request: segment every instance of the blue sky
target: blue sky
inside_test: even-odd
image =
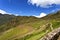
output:
[[[0,0],[0,9],[1,11],[5,11],[7,13],[16,14],[24,16],[30,16],[35,15],[33,16],[38,16],[42,13],[48,14],[52,12],[56,11],[60,9],[60,1],[58,0]]]

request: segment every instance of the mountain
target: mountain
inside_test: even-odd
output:
[[[17,16],[5,14],[1,14],[0,12],[0,40],[39,40],[48,33],[57,28],[59,28],[60,24],[60,11],[57,11],[59,12],[49,14],[46,16],[41,18],[37,18],[33,16]]]

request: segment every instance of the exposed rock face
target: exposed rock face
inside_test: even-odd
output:
[[[54,30],[46,35],[42,38],[39,40],[57,40],[60,34],[60,28],[58,28]]]
[[[60,40],[60,34],[58,38],[57,40]]]

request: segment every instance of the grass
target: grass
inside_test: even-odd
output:
[[[35,40],[39,39],[47,33],[49,32],[43,31],[39,33],[38,33],[35,35],[25,40]],[[49,30],[48,29],[48,31],[49,31]]]
[[[25,40],[37,40],[44,36],[46,34],[51,31],[50,27],[47,28],[39,32],[35,33],[33,33],[34,35],[27,39]]]
[[[34,32],[28,35],[26,35],[26,36],[19,39],[16,40],[34,40],[32,39],[36,40],[39,39],[47,33],[51,31],[50,27],[45,26],[47,27],[43,26],[42,27],[37,29],[38,30],[32,31]]]
[[[53,30],[56,28],[60,27],[60,20],[58,20],[59,18],[57,17],[56,19],[55,18],[56,16],[53,15],[53,16],[48,16],[47,18],[44,19],[43,18],[40,20],[40,19],[33,17],[31,18],[31,17],[23,17],[21,16],[21,17],[17,17],[11,20],[13,20],[7,23],[7,25],[5,24],[5,26],[4,25],[1,25],[0,30],[3,29],[2,32],[4,29],[8,29],[8,30],[4,31],[2,35],[0,35],[0,40],[40,40],[42,37],[45,36],[47,33],[51,32],[52,30],[51,30],[51,27],[49,25],[46,25],[46,24],[50,24],[51,23],[52,24]],[[49,18],[49,17],[51,17],[51,18]],[[48,17],[49,19],[47,19]],[[11,29],[10,27],[12,27]],[[8,29],[9,27],[10,29]],[[28,34],[29,32],[30,34]],[[26,33],[27,35],[25,35]],[[31,31],[34,30],[34,31]],[[15,23],[13,24],[13,23]],[[8,25],[8,24],[10,24]],[[15,27],[15,26],[17,26]],[[33,32],[31,33],[31,32]],[[54,17],[53,16],[54,16]],[[60,16],[59,17],[60,17]],[[58,18],[58,19],[57,18]],[[50,19],[50,20],[49,20]],[[46,26],[45,25],[46,25]],[[6,26],[6,27],[5,27]],[[13,26],[14,26],[14,27]]]
[[[57,28],[60,27],[60,22],[54,22],[53,24],[53,28]]]
[[[30,29],[26,28],[22,28],[22,29],[18,27],[14,28],[13,28],[5,32],[4,33],[4,34],[0,36],[0,40],[6,40],[11,39],[17,36],[17,35],[21,35],[20,36],[28,32]]]
[[[40,40],[44,35],[47,34],[48,32],[51,32],[51,30],[49,26],[47,27],[47,25],[46,24],[48,23],[45,23],[45,21],[42,22],[39,22],[39,23],[38,22],[35,22],[35,23],[31,24],[30,25],[32,25],[32,27],[29,26],[29,24],[27,24],[28,26],[24,25],[24,27],[20,27],[20,26],[10,29],[7,31],[4,32],[3,35],[0,36],[0,40]],[[51,21],[52,24],[52,26],[55,29],[55,28],[58,28],[60,26],[60,22],[57,22],[57,21]],[[37,30],[36,29],[34,29],[35,31],[32,32],[32,33],[21,38],[22,35],[24,35],[28,33],[31,27],[32,28],[32,27],[34,28],[35,25],[35,28],[37,28]],[[43,25],[45,24],[46,26],[40,26],[42,24]],[[39,24],[40,24],[40,25]],[[26,26],[26,27],[25,26]],[[20,35],[20,36],[19,36]]]

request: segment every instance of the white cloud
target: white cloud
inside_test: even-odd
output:
[[[19,16],[19,14],[14,14],[15,16]]]
[[[5,11],[0,9],[0,13],[3,14],[7,14],[11,15],[14,13],[9,13]],[[13,15],[17,16],[20,15],[16,13],[16,14]]]
[[[11,15],[13,13],[9,13],[5,11],[0,9],[0,13],[3,14],[7,14]]]
[[[40,15],[39,16],[33,15],[38,18],[39,18],[43,17],[47,15],[46,13],[40,13]]]
[[[48,7],[52,7],[52,4],[60,5],[60,0],[28,0],[28,3],[31,3],[32,5],[36,4],[36,6],[44,7],[44,8]]]
[[[6,11],[0,9],[0,13],[2,14],[6,14]]]

